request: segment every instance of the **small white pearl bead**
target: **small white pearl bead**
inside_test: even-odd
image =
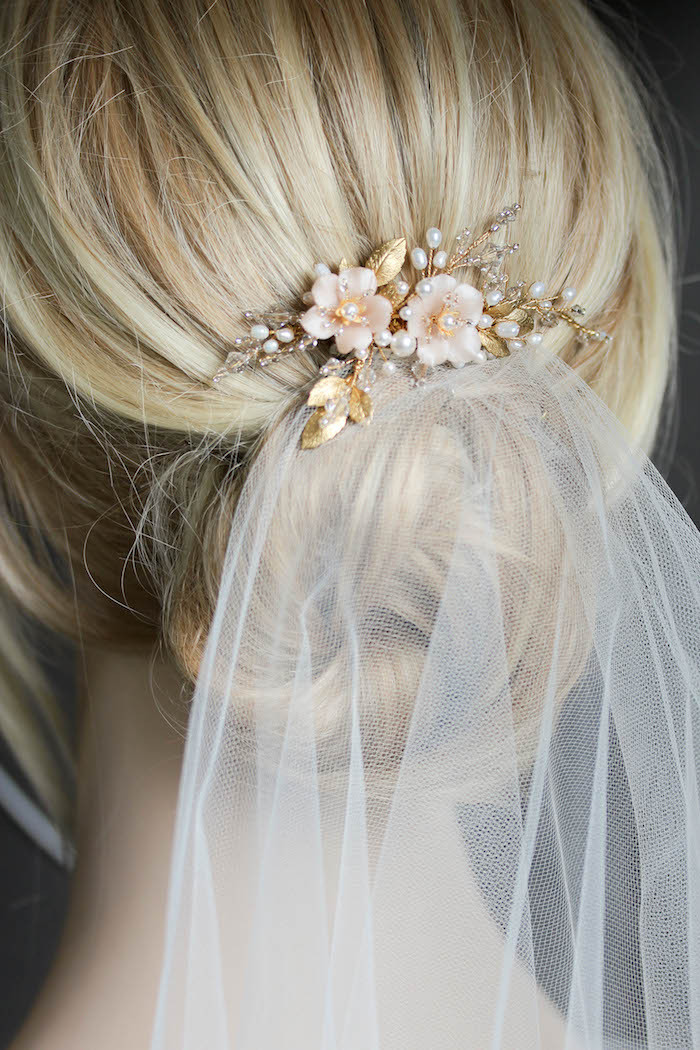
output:
[[[340,312],[345,319],[349,320],[353,320],[357,317],[359,310],[358,303],[351,301],[343,305]]]
[[[374,342],[379,346],[386,347],[391,343],[392,337],[392,333],[388,328],[374,335]]]
[[[477,323],[479,328],[489,328],[494,324],[494,320],[489,314],[485,313],[481,317]]]
[[[288,328],[279,328],[275,333],[276,338],[283,343],[288,343],[292,341],[294,337],[294,334],[292,330]]]
[[[569,286],[564,288],[561,294],[562,298],[568,301],[572,301],[577,296],[577,290],[573,287]]]
[[[385,374],[394,374],[397,370],[397,366],[395,362],[391,360],[388,360],[383,363],[382,370]]]
[[[487,359],[487,353],[482,349],[480,349],[475,352],[474,356],[476,360],[482,363],[485,363]]]
[[[409,284],[404,280],[396,280],[396,287],[397,291],[400,295],[405,296],[409,292],[410,288]]]
[[[433,284],[429,279],[425,278],[417,283],[416,287],[416,291],[419,295],[424,296],[431,294],[433,290]]]
[[[257,323],[252,326],[250,330],[250,334],[253,339],[257,341],[261,341],[265,339],[269,336],[269,329],[264,323]]]
[[[427,265],[427,255],[423,248],[415,247],[411,253],[411,260],[415,268],[422,271]]]
[[[409,356],[415,350],[415,338],[409,335],[406,330],[399,330],[393,336],[391,342],[391,349],[396,356],[403,357]]]
[[[407,321],[410,320],[413,315],[413,310],[410,306],[406,305],[399,310],[399,314],[400,318]]]
[[[441,319],[441,325],[443,329],[449,330],[455,328],[457,324],[457,319],[454,315],[450,314],[445,314]]]
[[[485,297],[486,303],[491,306],[498,304],[503,298],[503,293],[498,290],[492,290],[487,293]]]
[[[508,341],[508,346],[511,351],[515,351],[522,350],[525,346],[525,342],[521,339],[514,338],[509,340]]]
[[[276,352],[279,348],[279,344],[276,338],[268,338],[263,344],[263,349],[268,353],[272,353]]]
[[[359,348],[354,351],[354,355],[357,359],[364,360],[368,357],[368,348]]]
[[[443,250],[436,252],[433,260],[435,268],[441,269],[446,265],[448,257],[447,252]]]
[[[542,301],[541,299],[540,305],[543,309],[547,310],[551,308],[552,306],[552,301],[543,299]]]
[[[539,298],[545,294],[545,284],[541,281],[536,281],[530,285],[529,289],[529,293],[532,298]]]
[[[518,336],[520,328],[516,322],[504,320],[497,323],[495,327],[495,330],[498,335],[504,338],[514,338]]]
[[[531,332],[526,338],[526,343],[532,346],[537,346],[541,344],[543,339],[542,333],[538,332]]]
[[[320,276],[330,273],[330,269],[328,265],[324,263],[320,262],[314,265],[314,270],[317,275]]]
[[[437,227],[430,227],[426,233],[426,241],[429,248],[436,249],[440,245],[442,238],[442,233]]]

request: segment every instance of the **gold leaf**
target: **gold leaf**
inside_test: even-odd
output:
[[[387,299],[391,303],[395,310],[404,300],[406,296],[400,293],[395,283],[391,282],[378,287],[376,294],[380,295]]]
[[[528,311],[516,309],[507,318],[516,322],[518,322],[520,329],[518,338],[528,335],[534,328],[534,319],[532,314]]]
[[[496,320],[502,320],[509,316],[516,308],[516,304],[512,301],[502,301],[490,307],[486,303],[484,308],[486,312]]]
[[[499,303],[496,307],[492,307],[488,308],[488,314],[493,317],[495,322],[499,322],[503,320],[513,321],[517,323],[520,327],[519,337],[529,334],[534,329],[534,319],[530,311],[519,308],[512,303],[503,304]]]
[[[340,261],[338,269],[339,273],[344,270],[350,267],[349,261],[344,257]]]
[[[346,385],[346,379],[336,376],[329,376],[321,379],[315,383],[310,392],[308,397],[307,404],[314,406],[323,406],[328,399],[336,397],[342,393]]]
[[[398,275],[404,263],[407,249],[406,241],[403,237],[387,241],[372,253],[364,266],[375,271],[378,284],[384,284],[392,280]]]
[[[510,355],[510,351],[505,340],[498,336],[490,329],[479,330],[482,345],[486,351],[496,357],[504,357]]]
[[[358,389],[356,386],[351,389],[350,397],[349,414],[351,420],[356,423],[368,423],[371,418],[373,409],[372,401],[368,393]]]
[[[303,429],[301,437],[301,449],[313,449],[334,437],[343,429],[347,421],[347,416],[342,416],[337,417],[323,426],[320,425],[320,419],[325,413],[323,408],[318,408],[311,416]]]

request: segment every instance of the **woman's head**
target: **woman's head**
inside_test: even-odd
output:
[[[229,526],[242,483],[261,441],[300,399],[320,360],[313,354],[236,376],[215,388],[209,381],[236,337],[245,333],[244,310],[296,305],[318,262],[360,261],[382,240],[401,235],[416,243],[433,223],[450,238],[467,223],[477,224],[508,200],[520,200],[519,251],[511,272],[577,287],[593,321],[614,335],[612,346],[581,349],[564,329],[548,334],[549,344],[591,384],[646,449],[653,443],[672,359],[673,323],[668,195],[663,168],[637,89],[588,9],[572,0],[381,0],[352,4],[306,0],[169,0],[15,0],[2,10],[0,220],[5,337],[1,376],[4,424],[0,434],[3,500],[0,573],[7,599],[62,632],[111,644],[161,637],[191,677],[197,672],[214,603]],[[15,720],[10,731],[18,751],[26,753],[27,729]]]

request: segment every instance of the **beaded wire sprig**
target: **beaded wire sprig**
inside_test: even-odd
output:
[[[376,361],[381,358],[381,372],[389,375],[404,365],[414,383],[424,383],[430,369],[448,363],[455,367],[501,357],[543,341],[543,331],[564,321],[574,329],[579,341],[611,341],[609,333],[587,327],[580,321],[585,309],[575,302],[576,289],[565,286],[557,295],[547,295],[543,281],[509,283],[503,260],[520,248],[517,243],[497,244],[491,236],[516,219],[520,204],[503,208],[476,239],[466,227],[458,236],[451,254],[440,248],[443,233],[433,226],[426,233],[426,248],[414,247],[409,258],[419,276],[413,286],[400,276],[408,255],[405,237],[390,240],[371,253],[364,266],[352,266],[342,259],[336,274],[324,263],[316,264],[314,285],[301,299],[308,308],[303,311],[245,312],[246,319],[252,323],[248,337],[234,339],[234,349],[212,379],[214,384],[248,366],[265,368],[287,353],[312,349],[324,341],[335,340],[336,355],[325,360],[307,401],[314,409],[301,434],[301,448],[315,448],[337,435],[349,421],[367,424],[372,415],[371,391],[377,379]],[[472,268],[478,272],[478,287],[453,276],[454,271]]]

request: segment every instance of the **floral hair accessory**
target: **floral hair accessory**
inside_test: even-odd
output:
[[[543,341],[543,331],[563,321],[575,329],[579,339],[585,342],[612,339],[606,332],[585,327],[580,321],[585,309],[574,302],[577,290],[568,286],[555,295],[547,295],[543,281],[516,281],[508,288],[508,276],[503,269],[504,259],[518,250],[518,243],[497,244],[490,237],[516,219],[519,203],[502,209],[475,240],[469,229],[462,230],[451,253],[441,249],[442,232],[433,226],[426,233],[426,248],[414,247],[409,260],[420,276],[413,286],[401,277],[407,254],[406,238],[391,239],[373,252],[363,266],[351,266],[343,259],[334,274],[325,263],[318,263],[313,288],[302,297],[307,309],[302,312],[279,311],[262,314],[247,310],[245,317],[252,323],[248,337],[236,339],[223,367],[213,376],[214,383],[248,366],[266,367],[287,353],[312,349],[326,341],[335,340],[335,356],[328,357],[307,399],[314,410],[301,433],[301,448],[314,448],[338,434],[349,421],[368,424],[372,414],[371,390],[377,378],[377,363],[385,375],[405,366],[414,383],[423,383],[430,369],[448,363],[454,367],[501,357]],[[452,274],[465,269],[477,270],[478,287]]]

